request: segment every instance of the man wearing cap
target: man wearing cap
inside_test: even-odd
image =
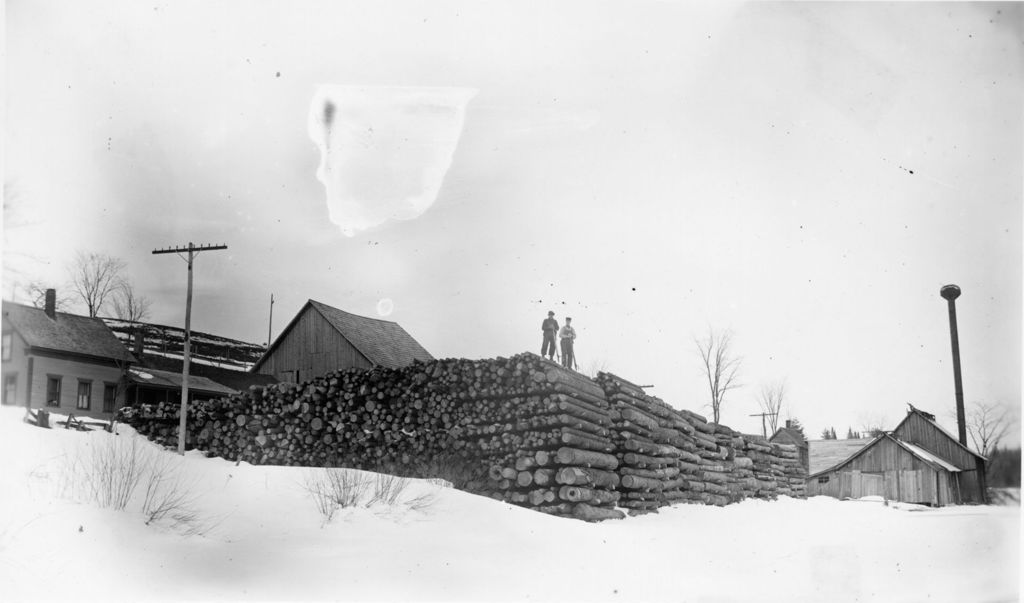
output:
[[[542,323],[543,340],[541,357],[547,356],[551,360],[553,360],[556,349],[555,337],[559,330],[559,323],[555,320],[553,311],[549,311],[548,316]]]
[[[561,329],[559,333],[561,347],[562,365],[569,369],[573,368],[574,362],[574,341],[576,337],[575,331],[571,325],[571,317],[566,317],[565,324]]]

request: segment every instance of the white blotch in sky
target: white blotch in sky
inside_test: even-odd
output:
[[[384,298],[378,301],[376,309],[379,316],[386,317],[392,314],[394,308],[394,304],[391,298]]]
[[[462,132],[467,104],[477,93],[476,89],[427,87],[366,87],[323,85],[315,93],[309,113],[309,134],[322,153],[317,177],[325,186],[330,218],[348,237],[393,219],[406,220],[420,216],[434,203],[452,160]]]

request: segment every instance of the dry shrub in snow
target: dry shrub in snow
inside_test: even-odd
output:
[[[388,506],[394,506],[397,502],[402,493],[408,485],[408,480],[397,476],[382,474],[376,474],[373,483],[374,487],[372,497],[366,506],[372,506],[379,503]]]
[[[357,506],[362,499],[368,487],[368,482],[357,472],[352,470],[327,468],[320,470],[306,473],[304,487],[313,499],[319,513],[324,517],[326,521],[330,521],[337,509]]]
[[[126,444],[119,439],[95,438],[82,450],[65,458],[59,472],[58,482],[62,496],[84,502],[94,503],[100,507],[124,510],[132,499],[142,479],[145,461],[136,438]]]
[[[146,524],[169,522],[172,528],[191,534],[203,533],[207,528],[201,520],[196,510],[196,497],[191,486],[185,480],[177,459],[166,454],[158,454],[151,460],[144,482],[144,495],[141,509],[146,519]]]
[[[146,525],[165,524],[177,531],[189,534],[202,534],[212,527],[202,520],[195,508],[196,496],[191,485],[185,480],[181,459],[142,442],[138,438],[106,437],[91,438],[87,445],[66,455],[58,468],[57,483],[60,496],[106,508],[139,512],[144,516]]]
[[[467,457],[458,453],[433,455],[430,459],[409,459],[379,463],[372,469],[377,472],[404,477],[425,479],[443,487],[452,487],[462,490],[473,491],[488,480],[488,466],[477,459]]]
[[[436,497],[431,492],[412,497],[407,495],[408,488],[412,482],[410,479],[386,474],[376,474],[371,476],[352,469],[324,468],[318,470],[307,472],[305,476],[304,487],[313,500],[318,511],[327,523],[331,520],[338,509],[361,506],[367,508],[378,506],[407,509],[413,511],[424,511],[432,505]]]

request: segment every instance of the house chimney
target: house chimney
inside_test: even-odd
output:
[[[47,316],[52,319],[56,318],[55,314],[56,310],[56,290],[51,288],[46,290],[45,295],[45,303],[44,310]]]
[[[959,443],[967,447],[966,421],[963,395],[957,323],[955,301],[962,293],[958,286],[951,284],[940,288],[940,295],[947,300],[950,326],[956,405]]]
[[[787,429],[791,429],[792,425],[792,421],[787,419],[785,422],[785,428]]]

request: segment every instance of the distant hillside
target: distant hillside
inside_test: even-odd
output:
[[[197,364],[201,364],[239,371],[248,371],[265,352],[265,348],[261,345],[236,340],[192,330],[191,334],[190,361]],[[143,353],[148,356],[158,356],[179,360],[183,359],[184,341],[184,328],[136,322],[110,318],[101,318],[130,351],[134,351],[134,334],[140,330],[143,334]]]

